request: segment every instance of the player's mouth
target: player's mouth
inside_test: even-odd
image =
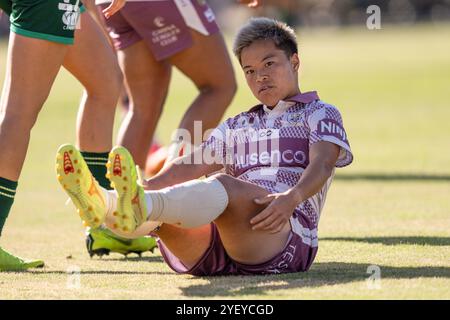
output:
[[[275,87],[267,85],[266,85],[261,87],[260,86],[258,93],[260,94],[269,90]]]

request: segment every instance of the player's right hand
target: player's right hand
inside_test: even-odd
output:
[[[112,2],[108,7],[103,10],[103,13],[107,19],[109,18],[117,12],[125,5],[126,1],[127,0],[112,0]]]

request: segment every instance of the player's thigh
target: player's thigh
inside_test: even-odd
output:
[[[9,43],[7,61],[6,76],[2,98],[2,106],[8,114],[13,113],[21,114],[21,118],[37,114],[48,96],[49,92],[61,66],[68,46],[54,42],[33,38],[27,37],[11,32]]]
[[[259,264],[269,260],[281,252],[284,248],[288,240],[290,232],[290,226],[288,222],[280,232],[273,234],[262,231],[253,231],[250,222],[251,219],[263,210],[266,206],[257,205],[253,202],[255,198],[262,197],[268,194],[266,190],[256,185],[223,174],[219,174],[218,178],[224,186],[229,196],[229,203],[227,209],[219,218],[215,220],[223,244],[230,257],[236,261],[247,264]]]
[[[163,245],[162,250],[168,249],[170,253],[177,257],[188,269],[193,268],[204,255],[211,245],[212,231],[210,224],[195,228],[187,229],[180,228],[169,224],[163,224],[157,234]]]
[[[6,11],[10,16],[10,29],[17,34],[28,37],[41,39],[64,44],[72,44],[80,13],[81,2],[78,0],[66,0],[62,2],[59,0],[12,0],[9,7],[7,3],[1,5],[6,7]]]
[[[115,53],[100,28],[88,12],[81,14],[80,28],[75,31],[75,43],[69,50],[64,62],[64,67],[76,77],[85,87],[89,91],[94,92],[98,95],[102,95],[115,97],[119,95],[122,82],[122,77]]]
[[[154,106],[161,107],[166,96],[171,76],[171,66],[167,63],[163,61],[160,62],[156,61],[151,52],[144,41],[139,41],[124,49],[118,50],[119,63],[125,77],[126,87],[134,108],[138,107],[146,108]]]
[[[191,30],[193,42],[192,46],[170,57],[169,61],[188,77],[200,88],[207,86],[229,88],[233,89],[235,85],[235,77],[233,68],[223,37],[220,33],[215,33],[207,36],[203,35],[196,31]]]

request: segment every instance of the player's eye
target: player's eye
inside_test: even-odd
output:
[[[250,69],[246,70],[245,73],[246,75],[250,75],[254,73],[254,70]]]
[[[267,67],[269,67],[274,64],[274,61],[269,61],[264,65]]]

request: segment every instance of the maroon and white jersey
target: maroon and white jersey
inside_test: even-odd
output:
[[[320,141],[327,141],[340,146],[340,154],[335,167],[343,167],[352,163],[353,157],[340,113],[337,108],[320,100],[316,92],[310,92],[301,94],[280,102],[272,109],[262,105],[258,105],[251,109],[225,121],[214,130],[209,138],[203,145],[204,150],[216,155],[224,166],[227,173],[239,179],[250,182],[264,188],[271,193],[283,192],[295,186],[298,182],[309,162],[309,150],[311,145]],[[299,205],[291,218],[292,231],[302,236],[303,240],[313,247],[317,245],[317,226],[329,187],[335,172],[319,192]],[[310,222],[310,228],[301,225],[295,217],[299,214],[306,216]]]

